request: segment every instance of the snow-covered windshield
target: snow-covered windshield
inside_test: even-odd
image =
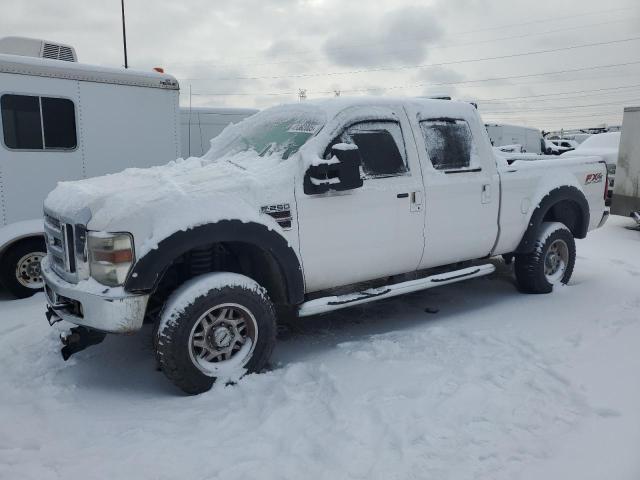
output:
[[[588,148],[599,148],[618,149],[620,141],[620,132],[606,132],[608,133],[594,134],[588,138],[576,148],[580,150]]]
[[[261,157],[273,157],[284,160],[292,155],[325,125],[325,115],[320,109],[286,106],[268,109],[258,113],[233,126],[228,127],[216,138],[212,140],[210,149],[203,157],[207,159],[214,160],[219,158],[232,156],[245,152],[252,152]]]

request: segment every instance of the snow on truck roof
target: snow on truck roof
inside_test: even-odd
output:
[[[4,73],[46,77],[101,83],[146,87],[174,90],[179,90],[179,83],[173,76],[152,71],[147,72],[118,68],[106,67],[56,60],[7,54],[0,54],[0,73]]]
[[[337,97],[322,99],[305,100],[304,102],[287,104],[291,106],[299,106],[306,105],[316,110],[321,110],[326,114],[327,118],[331,118],[345,109],[355,107],[386,107],[393,108],[399,105],[412,107],[418,110],[428,112],[430,116],[437,117],[455,116],[464,113],[475,114],[476,110],[472,105],[467,102],[461,101],[454,101],[413,97],[392,97],[363,96],[359,97]]]

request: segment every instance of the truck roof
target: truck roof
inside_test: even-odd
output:
[[[323,99],[315,99],[289,104],[294,106],[307,105],[322,109],[329,119],[344,109],[351,107],[391,107],[399,105],[411,106],[419,110],[424,110],[428,111],[430,116],[437,117],[441,116],[443,117],[459,115],[463,112],[475,114],[476,110],[470,103],[462,101],[434,99],[411,97],[390,97],[368,96],[356,97],[335,97]]]
[[[0,73],[5,73],[65,79],[101,83],[135,86],[175,90],[179,90],[179,83],[173,76],[152,71],[147,72],[118,68],[104,67],[79,63],[7,54],[0,54]]]

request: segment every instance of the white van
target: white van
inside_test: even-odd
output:
[[[43,287],[39,261],[45,254],[42,213],[43,200],[59,181],[81,179],[118,171],[128,167],[144,167],[163,164],[180,156],[179,84],[173,76],[155,72],[144,72],[79,64],[74,49],[68,46],[40,40],[17,37],[0,38],[0,225],[0,280],[11,293],[19,297],[27,296]]]
[[[494,147],[499,147],[507,145],[522,145],[523,149],[528,153],[532,153],[541,154],[546,153],[542,150],[543,142],[543,138],[540,130],[534,128],[514,125],[502,124],[485,124],[486,129],[490,139],[491,143]]]
[[[258,109],[238,108],[183,107],[181,110],[181,133],[182,157],[184,158],[201,156],[209,150],[210,140],[217,136],[225,128],[230,124],[234,124],[258,112]]]

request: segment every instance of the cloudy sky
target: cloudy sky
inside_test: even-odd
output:
[[[193,105],[263,107],[284,102],[298,101],[298,91],[304,89],[308,98],[362,94],[414,96],[447,94],[457,98],[477,101],[485,120],[525,124],[544,129],[568,128],[620,123],[623,106],[640,103],[640,2],[636,0],[570,0],[566,1],[452,0],[417,1],[403,0],[350,1],[344,0],[125,0],[130,67],[142,70],[161,65],[180,80],[183,105],[188,103],[190,90]],[[119,0],[88,1],[84,0],[19,0],[3,10],[0,35],[23,35],[73,44],[81,62],[112,66],[123,65]]]

